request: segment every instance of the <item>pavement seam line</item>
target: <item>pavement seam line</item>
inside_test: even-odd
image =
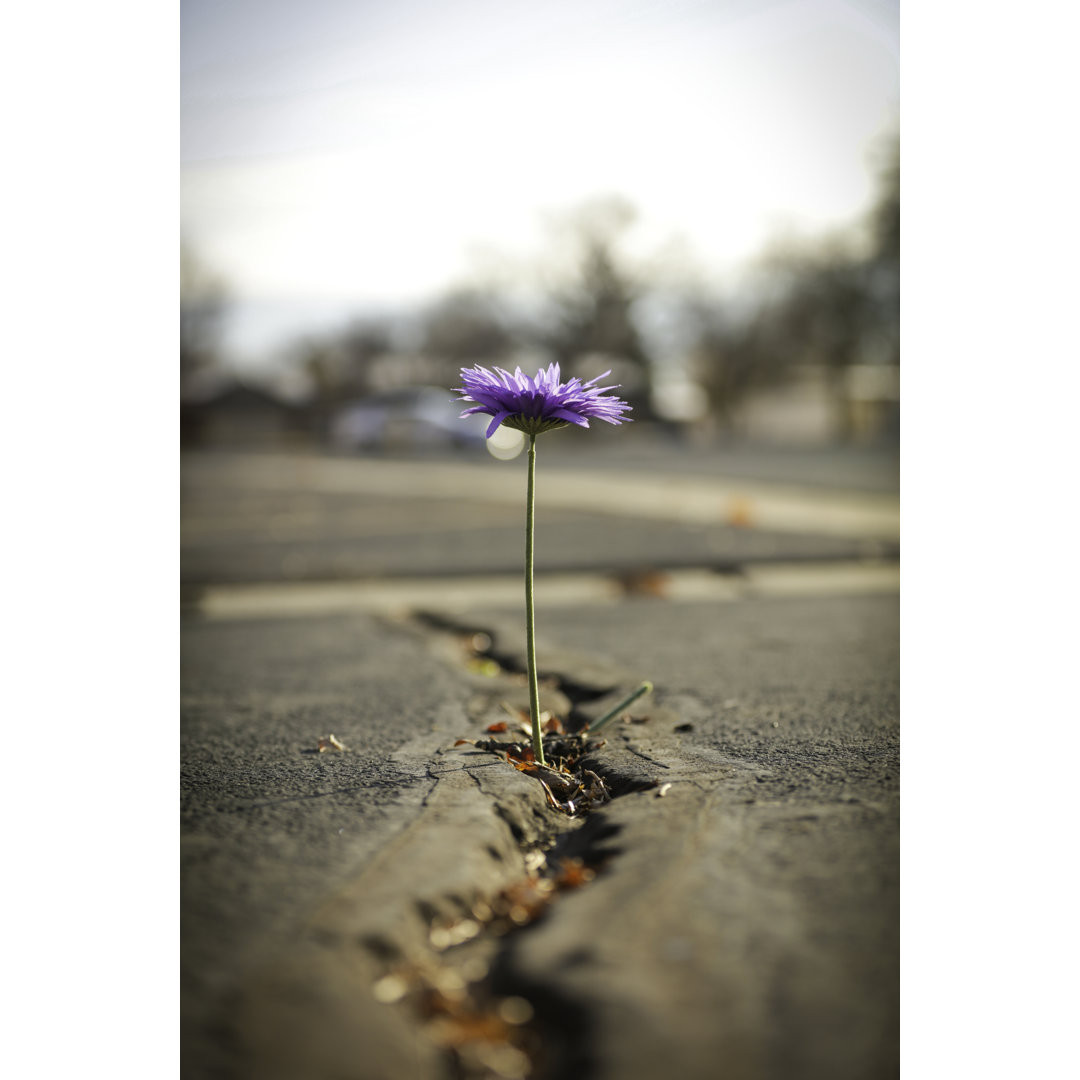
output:
[[[362,612],[402,617],[422,606],[458,611],[482,608],[518,609],[521,602],[521,575],[486,575],[368,580],[201,586],[186,607],[189,615],[213,621],[279,617],[302,618]],[[782,563],[745,565],[739,575],[702,568],[655,569],[662,595],[679,602],[728,603],[771,597],[873,594],[899,592],[900,565],[892,560],[850,559],[819,562],[801,560]],[[627,591],[617,576],[602,571],[537,574],[536,607],[609,606],[626,601]]]

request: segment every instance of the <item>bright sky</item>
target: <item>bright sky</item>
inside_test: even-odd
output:
[[[236,298],[265,307],[300,300],[379,305],[423,300],[467,276],[484,249],[524,259],[543,247],[543,217],[600,194],[621,193],[640,211],[639,242],[643,250],[679,236],[707,271],[721,273],[754,255],[781,226],[812,232],[853,218],[873,194],[868,145],[895,119],[899,88],[897,4],[882,0],[383,0],[182,0],[182,224],[201,257],[227,278]]]

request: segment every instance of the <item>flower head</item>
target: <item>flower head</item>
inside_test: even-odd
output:
[[[559,363],[552,363],[531,379],[518,367],[512,375],[500,368],[490,371],[478,365],[471,369],[462,369],[463,386],[454,391],[463,395],[460,401],[477,403],[461,414],[463,418],[471,414],[484,413],[493,417],[485,435],[490,438],[501,423],[531,435],[573,424],[587,428],[589,419],[601,419],[615,425],[630,420],[622,415],[631,409],[628,403],[605,394],[617,387],[597,387],[596,383],[611,372],[606,372],[584,384],[577,377],[561,383]]]

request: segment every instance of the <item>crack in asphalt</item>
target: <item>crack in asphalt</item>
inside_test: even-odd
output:
[[[413,997],[414,1017],[421,1023],[465,1030],[470,1025],[489,1026],[507,1002],[526,1001],[528,1018],[502,1031],[502,1051],[513,1058],[511,1074],[524,1080],[541,1076],[585,1080],[596,1070],[591,1051],[592,1005],[569,994],[555,981],[530,978],[520,969],[516,945],[522,933],[548,914],[549,905],[557,903],[561,888],[552,884],[545,899],[525,916],[502,926],[492,918],[478,920],[478,930],[456,947],[471,955],[486,949],[490,957],[481,978],[465,982],[458,1001],[443,1001],[438,988],[440,973],[464,964],[451,947],[442,951],[430,946],[422,973],[413,970],[409,977],[427,987]],[[607,845],[616,828],[605,819],[602,806],[559,821],[551,816],[545,803],[539,811],[548,828],[537,828],[536,807],[523,802],[503,801],[487,789],[478,770],[509,765],[503,760],[470,762],[457,768],[426,769],[434,784],[424,801],[425,807],[443,776],[464,771],[507,827],[529,871],[523,880],[481,903],[489,914],[504,897],[540,890],[566,875],[581,874],[583,887],[620,852]],[[514,671],[514,658],[497,649],[495,630],[427,614],[414,614],[411,623],[446,661],[445,639],[485,634],[489,645],[478,653],[498,659],[501,673]],[[505,1074],[471,1052],[468,1038],[458,1045],[452,1041],[445,1049],[450,1073],[458,1080],[475,1080]],[[611,692],[611,685],[595,686],[586,679],[551,671],[559,687],[572,702],[572,713],[580,702],[592,702]],[[654,784],[643,783],[641,776],[619,775],[607,801]],[[429,941],[441,940],[455,930],[434,913],[428,921]],[[622,740],[623,745],[636,757],[665,770],[672,768]],[[608,762],[604,773],[613,777],[619,774]],[[463,650],[460,663],[467,668],[468,656]]]

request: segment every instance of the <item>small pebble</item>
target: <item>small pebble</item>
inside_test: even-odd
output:
[[[384,1004],[393,1004],[402,999],[408,990],[408,986],[405,980],[399,975],[391,974],[383,977],[374,984],[373,993],[376,1000]]]
[[[497,1010],[499,1017],[507,1023],[513,1025],[521,1025],[527,1023],[533,1018],[534,1010],[530,1003],[522,997],[515,996],[504,999],[498,1006]]]

